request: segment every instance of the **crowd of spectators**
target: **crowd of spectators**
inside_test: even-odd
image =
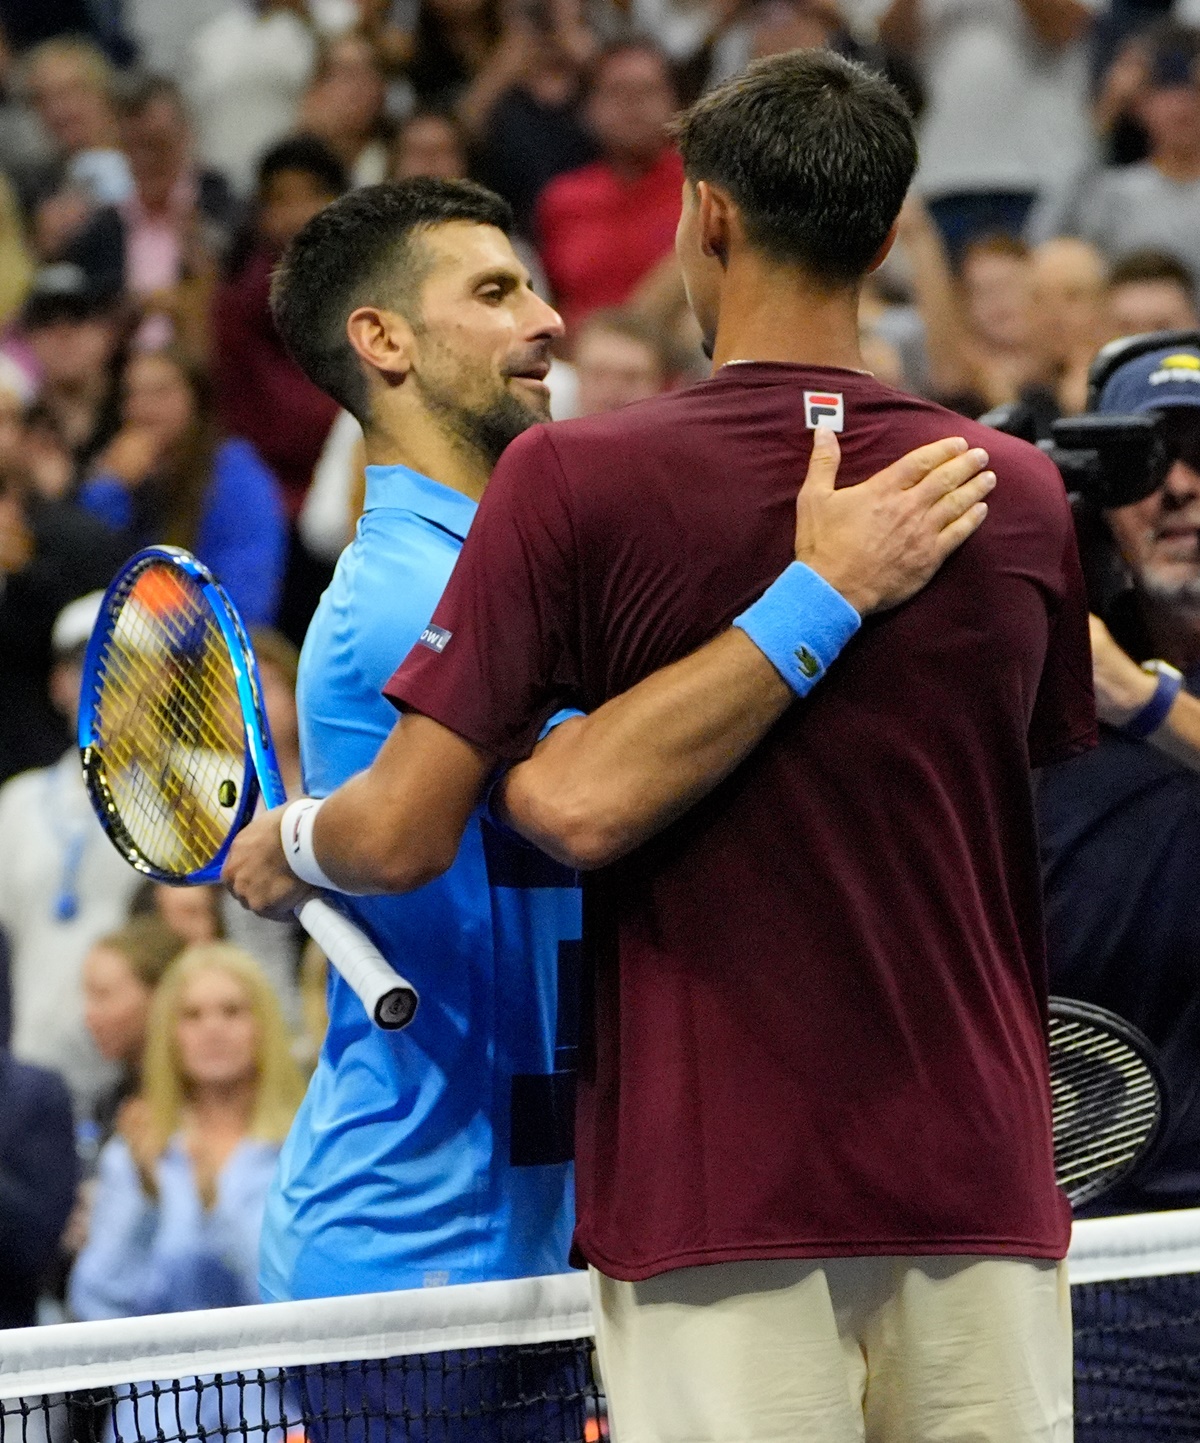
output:
[[[973,416],[1016,403],[1038,433],[1085,406],[1088,365],[1103,342],[1129,332],[1196,327],[1200,260],[1200,28],[1197,0],[559,0],[0,0],[0,834],[0,1327],[32,1322],[40,1295],[83,1318],[251,1299],[252,1248],[267,1178],[320,1030],[319,971],[291,929],[244,916],[220,892],[146,887],[114,852],[91,816],[71,741],[83,649],[100,590],[132,549],[156,540],[188,546],[217,571],[254,627],[284,779],[298,791],[294,653],[361,505],[362,433],[293,363],[272,326],[267,301],[273,265],[306,220],[348,188],[418,175],[477,178],[511,202],[519,255],[568,324],[550,379],[555,419],[606,410],[704,376],[706,365],[671,250],[683,174],[669,126],[678,107],[756,57],[800,46],[830,46],[887,72],[918,113],[923,160],[891,254],[861,298],[862,351],[878,377]],[[1182,810],[1200,815],[1196,776],[1161,759],[1154,774]],[[1200,969],[1192,932],[1158,940],[1188,976]],[[1142,1023],[1162,1041],[1179,1006]],[[1200,1201],[1200,1127],[1191,1185]]]

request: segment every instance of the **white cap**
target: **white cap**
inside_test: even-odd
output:
[[[62,609],[55,621],[51,638],[52,650],[56,656],[62,656],[85,646],[91,635],[99,615],[104,592],[96,591],[72,601]]]

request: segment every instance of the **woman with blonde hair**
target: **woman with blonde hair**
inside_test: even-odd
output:
[[[265,1198],[279,1149],[304,1090],[278,1002],[258,964],[246,952],[223,942],[188,947],[165,973],[152,1003],[139,1095],[124,1111],[120,1131],[101,1152],[90,1234],[71,1278],[69,1300],[77,1318],[97,1319],[257,1302],[257,1244]]]

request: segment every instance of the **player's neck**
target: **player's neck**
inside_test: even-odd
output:
[[[381,417],[365,431],[364,446],[366,465],[394,466],[403,465],[477,501],[482,497],[491,469],[484,457],[423,412],[406,415],[402,419]]]
[[[809,286],[789,270],[765,266],[747,259],[732,261],[723,289],[713,357],[714,369],[733,360],[771,361],[860,370],[864,369],[859,342],[857,289],[826,291]]]

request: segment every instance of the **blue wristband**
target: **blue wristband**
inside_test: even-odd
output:
[[[861,625],[860,615],[835,589],[807,565],[794,561],[743,614],[734,619],[733,626],[740,628],[763,653],[798,697],[806,696]]]
[[[1145,740],[1164,722],[1183,684],[1182,674],[1175,668],[1164,662],[1146,662],[1141,669],[1157,675],[1157,683],[1155,692],[1147,704],[1133,717],[1120,728],[1123,735],[1136,740]]]

